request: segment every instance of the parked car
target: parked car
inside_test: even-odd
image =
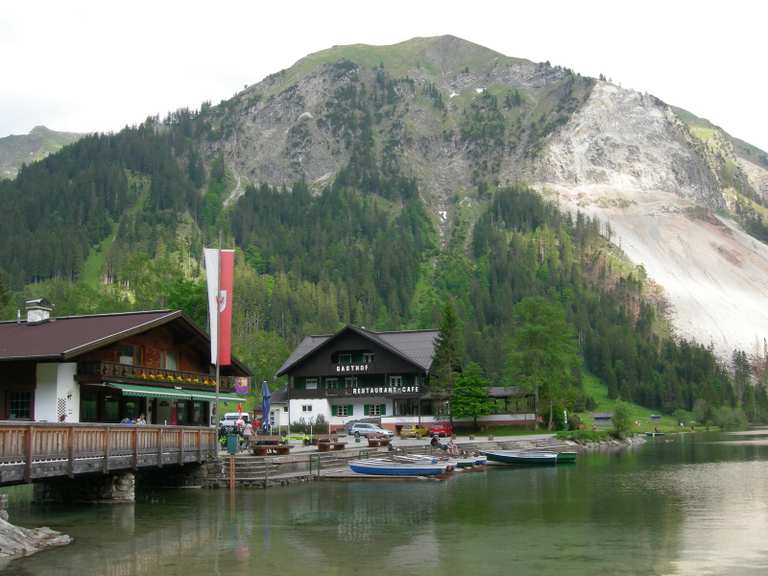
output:
[[[411,424],[409,425],[404,425],[400,430],[399,434],[401,438],[422,438],[428,434],[428,430],[424,426]]]
[[[371,423],[376,425],[380,427],[381,423],[381,419],[376,417],[366,417],[368,418],[357,419],[348,421],[345,425],[345,432],[348,436],[352,434],[352,428],[355,424],[362,423]]]
[[[366,437],[379,435],[383,435],[389,437],[393,437],[394,433],[375,424],[362,422],[357,422],[352,425],[349,433],[356,436],[362,436]]]
[[[448,422],[438,422],[431,425],[429,429],[429,435],[432,436],[436,435],[442,437],[447,437],[453,435],[453,430],[452,425]]]

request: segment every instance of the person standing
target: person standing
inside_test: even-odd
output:
[[[250,449],[251,441],[253,434],[253,426],[249,420],[245,425],[243,429],[244,444],[246,450]]]

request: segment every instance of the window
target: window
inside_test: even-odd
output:
[[[369,364],[373,363],[374,358],[374,354],[371,352],[364,352],[363,355],[363,363],[365,364]]]
[[[112,395],[106,395],[104,402],[104,422],[120,422],[120,406],[119,397]]]
[[[331,405],[331,410],[332,416],[337,416],[341,417],[352,416],[353,414],[353,405]]]
[[[401,376],[389,376],[389,386],[397,387],[401,387],[403,384],[403,377]]]
[[[120,364],[133,365],[142,365],[142,356],[140,347],[131,345],[124,345],[119,347],[118,352],[118,361]]]
[[[352,354],[347,352],[343,353],[339,353],[338,358],[338,363],[343,365],[347,365],[352,364]]]
[[[312,406],[311,404],[309,405],[302,405],[302,412],[312,412]]]
[[[283,412],[287,413],[288,411],[288,406],[284,406],[283,408]]]
[[[364,416],[386,416],[386,404],[364,404]]]
[[[7,396],[8,404],[8,418],[14,420],[19,419],[32,420],[32,412],[33,392],[29,391],[9,391]]]
[[[351,388],[356,386],[357,384],[357,377],[353,376],[349,376],[351,377],[345,377],[345,385],[347,388]]]
[[[164,352],[162,356],[162,368],[169,370],[177,370],[177,360],[175,352]]]
[[[305,381],[305,389],[310,390],[316,390],[318,386],[318,379],[316,378],[306,378]]]
[[[335,391],[339,390],[339,383],[338,378],[326,378],[325,381],[326,385],[326,389],[329,391]]]

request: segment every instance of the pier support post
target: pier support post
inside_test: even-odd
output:
[[[41,481],[33,484],[33,501],[40,503],[98,502],[103,503],[131,503],[135,501],[135,475],[131,472],[120,472],[102,476],[83,476],[72,479],[68,478],[59,478]]]

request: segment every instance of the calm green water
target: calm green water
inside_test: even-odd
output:
[[[349,483],[321,483],[267,491],[240,490],[233,500],[225,491],[175,490],[143,495],[135,505],[45,509],[17,500],[11,511],[13,521],[23,525],[48,525],[74,536],[75,544],[10,563],[0,575],[207,575],[389,575],[412,574],[429,575],[696,574],[768,574],[768,444],[768,438],[698,435],[648,444],[631,452],[586,455],[576,465],[553,468],[491,469],[486,472],[458,474],[447,482]]]

